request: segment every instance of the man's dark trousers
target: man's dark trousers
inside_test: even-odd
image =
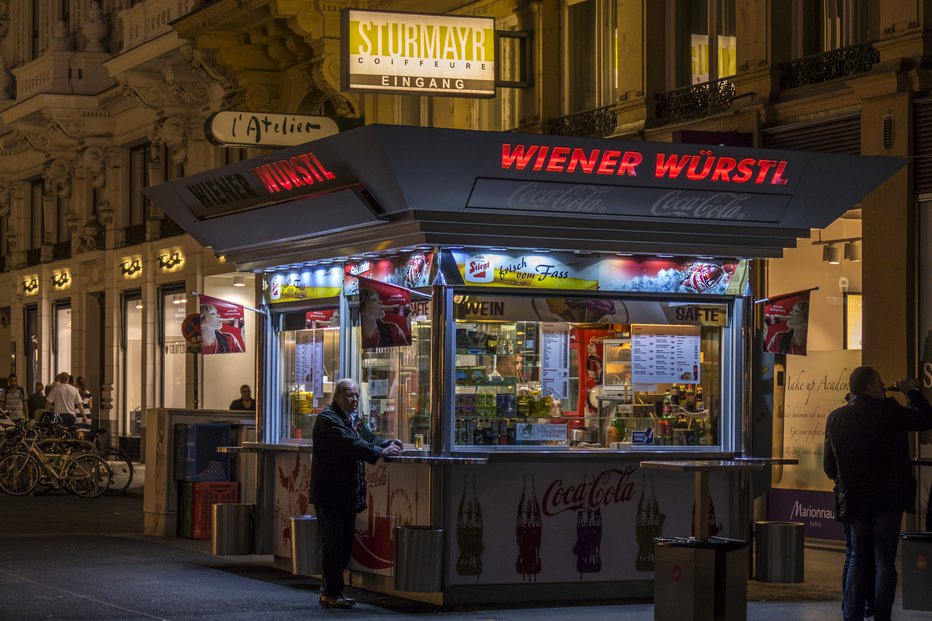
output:
[[[355,512],[350,508],[346,509],[319,505],[315,505],[318,523],[318,530],[322,562],[322,593],[327,596],[336,597],[342,596],[344,587],[343,573],[350,560],[355,536]]]

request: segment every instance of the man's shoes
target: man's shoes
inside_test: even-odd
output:
[[[341,596],[338,597],[325,595],[321,595],[319,602],[322,607],[326,608],[347,609],[352,608],[355,604],[355,600],[348,599]]]

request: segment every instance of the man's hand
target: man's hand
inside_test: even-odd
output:
[[[899,391],[905,394],[910,390],[914,390],[918,388],[918,380],[913,378],[908,379],[900,379],[895,382],[894,385]]]
[[[386,447],[382,451],[382,456],[384,457],[397,456],[401,455],[402,451],[401,447],[397,444],[393,443]]]
[[[397,439],[393,439],[392,442],[393,445],[397,445],[399,448],[403,448],[403,444],[402,441],[396,438]]]

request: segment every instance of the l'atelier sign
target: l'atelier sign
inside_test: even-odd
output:
[[[467,204],[470,208],[541,212],[553,215],[663,217],[706,220],[774,223],[780,221],[790,197],[783,195],[754,194],[729,191],[712,191],[540,182],[526,182],[486,179],[478,179]]]
[[[336,134],[340,131],[335,121],[327,117],[279,114],[268,114],[243,111],[222,111],[210,115],[205,122],[205,134],[209,141],[220,146],[260,147],[284,147],[295,146]]]

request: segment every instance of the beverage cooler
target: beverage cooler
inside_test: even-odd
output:
[[[747,404],[754,327],[750,283],[755,258],[775,257],[814,227],[824,227],[903,165],[900,161],[815,154],[670,144],[411,127],[369,126],[145,190],[148,197],[196,238],[245,270],[260,273],[259,442],[242,448],[258,453],[256,550],[289,567],[292,517],[314,511],[308,503],[310,430],[339,378],[351,377],[361,385],[360,414],[376,433],[404,441],[405,454],[366,467],[367,509],[357,516],[351,584],[433,603],[514,601],[515,597],[557,600],[652,596],[655,537],[690,534],[695,514],[692,480],[674,472],[641,469],[642,461],[770,455],[770,446],[752,446]],[[767,489],[731,472],[713,472],[708,483],[709,534],[745,538],[751,500]],[[408,580],[415,550],[396,546],[417,541],[420,550],[443,550],[421,564],[441,580]],[[824,179],[846,178],[846,183],[832,188]],[[430,591],[401,590],[415,584]]]

